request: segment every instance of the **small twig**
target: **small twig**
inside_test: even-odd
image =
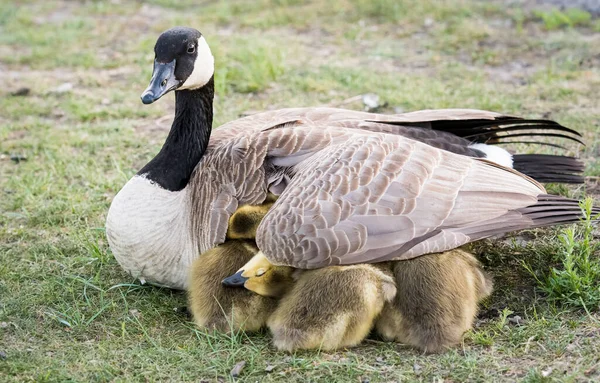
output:
[[[588,376],[593,372],[594,372],[596,368],[600,365],[600,361],[593,365],[588,369],[585,372],[584,370],[584,375]]]
[[[337,107],[352,103],[354,102],[361,101],[364,95],[360,94],[361,95],[354,96],[346,99],[339,102],[332,102],[324,105],[324,106],[333,107]]]
[[[246,363],[246,362],[242,360],[236,364],[235,365],[232,369],[230,373],[233,378],[238,378],[240,375]]]
[[[536,342],[539,347],[545,352],[547,352],[547,350],[540,342]]]
[[[531,341],[535,339],[535,336],[530,336],[532,337],[529,337],[525,345],[525,349],[524,352],[526,355],[529,351],[531,343]]]

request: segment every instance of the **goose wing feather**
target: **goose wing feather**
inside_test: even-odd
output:
[[[228,218],[239,205],[261,203],[266,197],[268,190],[283,197],[277,205],[277,215],[269,216],[265,223],[274,226],[264,231],[262,240],[265,246],[284,246],[267,235],[270,230],[278,233],[281,225],[285,245],[281,254],[290,264],[295,262],[289,252],[299,246],[314,249],[325,238],[332,249],[327,262],[351,262],[350,254],[366,250],[365,241],[390,241],[382,233],[368,233],[364,221],[370,216],[381,217],[390,216],[399,221],[389,223],[408,230],[413,218],[408,212],[418,208],[422,211],[431,211],[435,206],[424,207],[426,202],[447,209],[453,204],[443,199],[450,197],[435,191],[441,188],[447,193],[458,192],[460,183],[448,181],[467,177],[471,183],[479,182],[470,167],[485,168],[491,167],[470,159],[459,160],[435,148],[445,149],[455,153],[477,156],[477,153],[467,153],[469,140],[452,134],[408,125],[442,120],[447,121],[489,120],[508,118],[498,113],[467,109],[428,110],[396,115],[384,115],[330,108],[291,108],[260,113],[227,123],[213,132],[207,151],[192,175],[189,190],[193,236],[201,253],[225,241]],[[459,213],[469,222],[466,214],[476,215],[488,208],[490,216],[497,213],[500,200],[504,201],[508,196],[499,194],[495,200],[486,195],[472,195],[466,202],[467,206],[456,211],[452,218],[456,221]],[[426,194],[419,194],[420,198],[397,195],[400,191],[404,193],[417,191],[431,193],[436,199]],[[521,176],[505,175],[506,170],[494,171],[512,179],[521,179]],[[316,255],[311,266],[324,261]],[[340,157],[338,165],[331,163],[336,156]],[[279,257],[273,248],[273,261]],[[383,224],[374,224],[372,232]],[[480,205],[470,204],[476,198]],[[482,185],[482,190],[488,190],[489,185]],[[419,144],[409,138],[431,145]],[[407,165],[405,173],[398,173]],[[440,217],[427,217],[439,221]],[[376,251],[368,250],[374,257]]]
[[[412,258],[419,255],[454,248],[472,240],[469,235],[477,225],[499,219],[496,225],[488,229],[489,235],[506,232],[509,227],[531,223],[530,219],[517,211],[536,203],[538,195],[545,193],[544,188],[532,179],[492,163],[450,153],[404,137],[378,133],[362,134],[345,130],[347,134],[338,137],[317,153],[295,166],[296,175],[262,222],[257,234],[257,244],[273,263],[302,268],[315,268],[335,264],[365,263]]]
[[[323,107],[315,108],[291,108],[265,112],[249,116],[226,125],[235,129],[249,124],[260,125],[270,120],[287,119],[309,120],[318,125],[335,126],[381,133],[400,135],[452,152],[480,158],[484,154],[468,146],[473,143],[503,144],[513,142],[510,138],[523,136],[528,137],[551,136],[582,143],[579,133],[550,120],[533,120],[476,109],[443,109],[423,110],[401,114],[390,115]],[[554,145],[546,142],[529,141],[541,145]]]

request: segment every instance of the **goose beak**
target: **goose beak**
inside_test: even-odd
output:
[[[152,77],[149,85],[145,91],[141,94],[141,99],[144,104],[150,104],[157,100],[165,94],[179,86],[179,82],[175,77],[174,73],[176,64],[176,59],[168,63],[161,63],[155,60]]]

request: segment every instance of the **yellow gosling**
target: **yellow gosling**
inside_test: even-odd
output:
[[[257,331],[265,326],[267,318],[275,309],[277,302],[273,299],[259,295],[247,290],[239,288],[230,288],[222,285],[222,279],[233,272],[250,259],[258,250],[251,241],[231,240],[202,254],[192,265],[189,276],[188,299],[189,308],[197,325],[201,328],[214,329],[223,332],[235,332],[241,330],[248,332]]]
[[[191,266],[189,275],[188,292],[189,308],[197,325],[202,328],[215,329],[222,332],[226,332],[243,330],[248,332],[256,331],[265,326],[267,318],[275,309],[276,301],[241,288],[233,289],[222,285],[222,280],[233,273],[253,258],[258,252],[254,239],[255,232],[262,219],[272,205],[274,198],[270,196],[266,203],[256,206],[242,206],[233,214],[229,222],[228,237],[226,242],[202,254]],[[280,273],[269,273],[277,277]]]
[[[471,328],[478,309],[478,302],[492,293],[492,280],[481,268],[480,264],[474,256],[462,250],[456,249],[447,252],[422,256],[411,260],[394,262],[392,267],[398,291],[394,299],[386,304],[376,324],[376,332],[385,339],[407,344],[428,353],[440,352],[459,343],[464,333]]]
[[[229,219],[228,224],[228,230],[226,235],[227,239],[250,239],[254,240],[256,236],[256,231],[261,221],[273,204],[273,202],[267,202],[260,205],[246,205],[239,207]]]
[[[297,280],[290,292],[281,299],[277,308],[268,320],[267,324],[273,336],[273,344],[277,349],[291,352],[302,349],[312,349],[331,350],[358,345],[368,334],[381,311],[385,302],[393,299],[396,292],[395,283],[390,271],[383,268],[364,264],[366,265],[337,266],[305,271],[297,275]]]

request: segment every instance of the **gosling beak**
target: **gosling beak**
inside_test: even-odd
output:
[[[273,267],[261,251],[260,251],[252,258],[240,269],[234,274],[224,279],[221,283],[225,286],[232,287],[245,287],[245,284],[249,279],[262,276],[268,269]]]
[[[223,286],[232,287],[244,287],[245,282],[249,279],[249,278],[242,275],[244,271],[243,269],[235,273],[235,274],[228,277],[223,280],[222,283]]]
[[[176,64],[176,59],[168,63],[161,63],[155,60],[152,77],[149,85],[141,95],[141,99],[144,104],[150,104],[157,100],[165,94],[179,86],[179,82],[175,77],[174,73]]]

